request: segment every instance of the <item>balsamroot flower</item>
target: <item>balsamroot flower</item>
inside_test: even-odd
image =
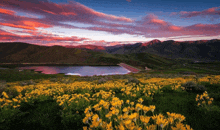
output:
[[[3,91],[2,94],[5,98],[9,98],[6,92]]]
[[[139,98],[138,102],[141,103],[145,100],[141,99],[143,98]]]

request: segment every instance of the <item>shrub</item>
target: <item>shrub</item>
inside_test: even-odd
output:
[[[102,84],[106,82],[107,80],[104,78],[102,78],[98,80],[98,84]]]
[[[174,90],[173,91],[171,85],[166,85],[168,86],[164,86],[161,90],[164,92],[173,92]]]
[[[32,80],[30,80],[26,83],[29,85],[35,85],[36,83]]]
[[[113,78],[109,76],[105,76],[105,79],[108,80],[113,80]]]
[[[6,81],[2,80],[0,82],[0,93],[2,93],[6,87],[7,85]]]
[[[25,86],[29,84],[28,83],[24,81],[21,81],[20,84],[21,86]]]
[[[133,83],[139,84],[140,82],[138,79],[131,77],[129,78],[128,78],[127,82],[124,84]]]
[[[50,81],[53,82],[57,82],[58,81],[57,78],[50,78]]]
[[[199,92],[205,92],[207,90],[204,85],[197,85],[196,87],[196,91]]]
[[[72,82],[70,79],[71,78],[63,78],[59,81],[62,83],[68,84]]]
[[[189,81],[187,82],[183,84],[182,83],[182,87],[184,87],[187,92],[203,92],[207,90],[205,87],[205,86],[197,84],[197,83],[193,81]]]

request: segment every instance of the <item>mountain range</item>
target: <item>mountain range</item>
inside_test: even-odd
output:
[[[176,63],[175,59],[180,59],[203,60],[220,60],[220,40],[216,39],[211,40],[189,41],[180,42],[171,40],[162,42],[156,39],[149,42],[143,43],[128,44],[124,44],[112,46],[99,46],[91,45],[69,46],[42,46],[25,43],[18,42],[14,42],[0,43],[0,63],[57,63],[64,64],[87,65],[116,65],[122,62],[135,66],[147,66],[150,68],[159,68],[162,66],[169,66]]]
[[[148,53],[157,55],[172,59],[181,58],[185,59],[202,60],[220,60],[220,40],[216,39],[210,40],[188,41],[178,42],[179,41],[170,40],[162,42],[156,39],[149,42],[144,43],[126,44],[121,44],[113,46],[103,46],[87,45],[83,45],[77,46],[74,48],[88,49],[111,54],[121,54],[142,53]],[[68,48],[75,47],[73,46],[65,46]]]

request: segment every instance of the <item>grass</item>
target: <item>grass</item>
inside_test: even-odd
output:
[[[81,129],[86,124],[83,124],[82,120],[85,116],[84,111],[87,105],[79,106],[72,106],[67,110],[63,110],[63,106],[60,106],[53,98],[53,96],[50,96],[43,100],[40,98],[33,99],[33,102],[22,102],[20,107],[16,109],[0,109],[0,115],[1,119],[5,119],[4,121],[0,120],[0,129],[9,130],[17,129],[18,130],[24,130],[28,129],[37,130],[46,129],[50,130],[73,129]],[[206,87],[210,97],[213,97],[214,99],[213,105],[217,107],[212,111],[208,111],[203,109],[199,109],[196,103],[195,98],[198,93],[194,92],[179,91],[173,90],[171,86],[168,85],[162,88],[163,93],[157,93],[153,96],[153,100],[145,100],[142,104],[147,106],[152,105],[156,105],[155,114],[163,113],[161,114],[166,115],[166,112],[180,113],[186,117],[184,124],[188,124],[192,128],[196,130],[213,130],[220,129],[219,120],[220,122],[220,84],[212,84],[208,82],[199,82]],[[65,76],[61,74],[57,75],[47,75],[35,73],[31,71],[19,71],[15,69],[9,69],[7,70],[0,70],[0,80],[4,80],[10,82],[29,80],[47,79],[54,78],[67,78],[65,79],[72,78],[76,81],[83,80],[89,83],[92,81],[95,85],[97,82],[92,80],[98,80],[104,76],[83,77],[71,76]],[[179,69],[163,71],[163,75],[160,70],[152,72],[152,74],[146,73],[139,74],[119,75],[110,76],[114,82],[120,79],[127,79],[132,77],[137,78],[141,78],[145,75],[149,75],[150,77],[167,76],[166,74],[174,75],[178,76],[177,72],[186,71],[191,71],[199,73],[205,72],[194,69],[184,68]],[[139,98],[145,95],[137,95],[137,97],[125,96],[122,95],[123,92],[118,88],[113,88],[112,91],[115,92],[116,97],[118,97],[123,100],[129,99],[135,101]],[[110,91],[105,88],[94,88],[90,91],[88,91],[91,95],[95,94],[101,90]],[[74,94],[85,94],[86,92],[82,89],[76,89],[76,90],[68,92]],[[6,88],[5,91],[11,95],[12,98],[18,95],[18,93],[10,93],[10,90]],[[94,106],[93,105],[97,103],[97,101],[90,101],[90,105]],[[59,80],[54,82],[60,84]],[[24,96],[27,91],[26,92],[22,92]],[[132,86],[135,88],[138,86]],[[68,86],[68,83],[65,84]]]
[[[186,118],[186,124],[189,124],[193,129],[198,130],[202,130],[209,129],[209,130],[218,128],[220,127],[218,123],[218,122],[220,119],[220,112],[209,112],[205,114],[203,111],[198,111],[197,108],[195,100],[196,94],[194,93],[187,93],[171,92],[167,92],[159,95],[156,95],[154,98],[153,104],[158,107],[159,112],[163,113],[164,114],[168,111],[174,112],[175,113],[179,113],[183,114]],[[215,113],[217,114],[215,115],[214,113]]]
[[[36,100],[33,104],[29,103],[22,103],[20,109],[19,107],[20,112],[14,115],[18,115],[13,117],[13,119],[1,125],[0,129],[15,129],[20,130],[24,129],[24,130],[28,129],[37,130],[46,129],[50,130],[73,129],[81,129],[83,126],[82,120],[84,116],[84,110],[82,110],[76,115],[76,111],[72,111],[72,116],[68,117],[68,115],[64,121],[60,116],[62,108],[53,100],[49,99],[45,101],[38,101]],[[167,111],[168,112],[180,113],[186,117],[185,123],[189,125],[196,130],[205,130],[209,129],[210,130],[219,129],[220,112],[212,111],[206,113],[197,109],[195,98],[197,93],[178,92],[171,89],[168,87],[163,89],[164,92],[160,94],[155,94],[153,100],[149,102],[144,102],[143,105],[155,105],[156,107],[155,113],[161,113],[165,115]],[[213,85],[206,83],[206,87],[208,88],[208,92],[216,92],[216,90],[219,92],[220,85]],[[213,88],[217,88],[214,91]],[[218,106],[220,107],[219,103]],[[215,100],[217,103],[216,99]]]
[[[63,77],[63,74],[53,75],[49,75],[38,73],[33,72],[35,71],[26,70],[19,72],[19,70],[17,69],[6,69],[4,70],[0,70],[0,78],[1,80],[5,80],[7,82],[21,81],[25,80],[38,79],[42,79],[55,78],[60,76]]]
[[[150,74],[162,74],[160,73],[165,74],[176,74],[182,72],[194,72],[198,74],[220,74],[220,72],[213,71],[209,71],[204,69],[199,69],[187,67],[184,67],[180,68],[169,68],[165,70],[166,69],[162,70],[159,70],[149,71]]]
[[[20,116],[11,122],[10,123],[10,128],[8,129],[12,129],[14,128],[22,130],[22,129],[26,130],[31,129],[39,130],[46,129],[62,129],[61,118],[59,113],[60,108],[56,103],[55,101],[51,100],[46,100],[48,101],[43,101],[41,102],[37,101],[33,104],[24,103],[22,104],[20,109],[21,113],[26,113],[21,116]]]

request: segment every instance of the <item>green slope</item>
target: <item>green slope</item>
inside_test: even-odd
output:
[[[138,67],[143,69],[146,67],[153,69],[163,69],[171,65],[176,64],[177,63],[173,60],[166,58],[161,57],[153,54],[145,53],[120,54],[112,54],[85,49],[67,48],[60,46],[51,46],[53,47],[40,46],[24,43],[2,43],[1,42],[0,47],[5,49],[0,49],[0,59],[1,63],[46,63],[51,64],[56,63],[63,64],[86,65],[116,65],[122,62],[126,63],[130,65]],[[11,51],[11,49],[13,50],[15,51]]]

